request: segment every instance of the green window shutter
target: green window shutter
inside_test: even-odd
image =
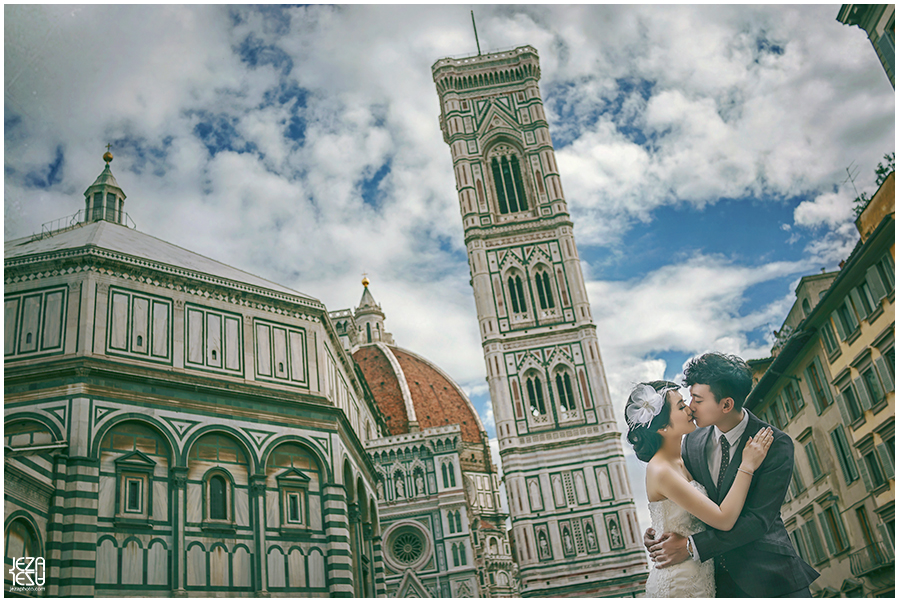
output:
[[[831,390],[831,386],[828,382],[825,376],[825,372],[818,356],[813,359],[818,370],[818,373],[822,380],[822,387],[826,400],[826,406],[830,405],[833,401]]]
[[[837,310],[832,313],[831,317],[834,323],[837,328],[840,339],[844,340],[848,337],[849,333],[846,332],[844,325]]]
[[[878,373],[881,378],[883,384],[886,391],[894,391],[894,367],[889,365],[884,356],[881,356],[874,361]]]
[[[805,373],[808,387],[816,409],[817,414],[821,414],[823,409],[819,397],[816,393],[816,385],[818,381],[815,377],[813,366],[811,365],[805,369]]]
[[[872,402],[862,377],[857,377],[853,382],[857,395],[857,397],[860,403],[860,407],[863,412],[872,408]]]
[[[856,307],[862,309],[861,302],[856,300],[851,299],[855,294],[858,300],[858,294],[855,289],[852,289],[850,297],[844,298],[843,302],[848,312],[848,315],[851,322],[850,328],[854,330],[859,326],[859,320],[853,304],[854,300],[858,305]]]
[[[848,403],[845,398],[845,394],[843,392],[838,395],[838,407],[844,424],[848,425],[852,422],[852,418],[850,414]]]
[[[793,414],[792,407],[790,403],[787,398],[786,392],[783,392],[776,397],[774,403],[776,404],[780,404],[783,406],[785,414],[788,420],[793,419]]]
[[[825,536],[826,543],[829,551],[832,556],[837,554],[838,551],[834,536],[828,524],[828,520],[825,512],[818,514],[819,523]]]
[[[847,455],[847,450],[844,446],[841,440],[841,426],[829,433],[844,476],[845,483],[850,484],[854,480],[850,466],[851,460]]]
[[[892,451],[889,450],[886,444],[879,444],[876,448],[881,461],[881,464],[887,479],[894,478],[894,460]]]
[[[865,462],[864,457],[856,460],[859,470],[860,474],[862,475],[866,490],[870,492],[874,490],[874,485]]]
[[[877,529],[885,546],[890,550],[893,550],[894,546],[894,536],[892,531],[883,523],[878,523]]]
[[[877,303],[886,296],[887,293],[881,279],[876,266],[874,265],[868,268],[866,272],[866,281],[873,296],[876,302]]]

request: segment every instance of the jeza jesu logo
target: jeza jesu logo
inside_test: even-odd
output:
[[[43,586],[45,582],[45,561],[43,557],[22,557],[20,558],[12,558],[12,567],[9,571],[12,577],[13,587],[26,587]]]

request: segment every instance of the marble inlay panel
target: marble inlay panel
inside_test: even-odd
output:
[[[272,548],[267,555],[267,566],[268,582],[269,588],[285,587],[285,578],[284,555],[278,548]]]
[[[288,555],[288,568],[289,586],[294,587],[306,587],[305,565],[305,561],[304,557],[299,549],[295,549]]]
[[[113,293],[112,300],[112,312],[110,328],[110,347],[125,350],[127,343],[127,325],[128,303],[128,296],[118,293]]]
[[[309,586],[313,588],[322,588],[326,586],[325,577],[325,567],[324,558],[321,552],[316,549],[312,549],[308,556],[309,578]]]
[[[44,316],[43,335],[42,348],[47,349],[54,348],[60,346],[63,300],[63,292],[48,293],[45,300],[46,306]]]
[[[186,521],[195,523],[202,521],[202,511],[201,496],[202,492],[201,485],[188,483],[186,489],[187,498],[186,513]]]
[[[168,504],[168,485],[165,481],[159,480],[154,480],[153,485],[153,520],[164,521],[167,519]]]
[[[144,580],[143,573],[143,550],[138,541],[130,540],[122,552],[122,584],[143,584]]]
[[[116,478],[113,476],[102,476],[99,478],[98,511],[98,515],[102,517],[112,517],[115,513],[115,498]]]
[[[187,565],[187,586],[206,586],[206,554],[200,545],[195,543],[194,546],[188,546],[186,565]]]
[[[169,305],[153,301],[153,321],[152,338],[153,338],[151,351],[153,355],[163,357],[168,357],[169,325]]]
[[[210,575],[210,586],[228,586],[229,581],[228,576],[229,554],[223,546],[216,546],[211,550],[209,555]]]
[[[249,496],[246,488],[235,488],[234,493],[235,503],[234,507],[235,511],[235,523],[240,526],[249,526]]]
[[[168,584],[167,569],[168,571],[168,552],[162,542],[157,541],[152,544],[147,552],[147,562],[148,584],[155,585],[164,585]]]
[[[237,547],[232,556],[232,569],[234,586],[239,587],[249,587],[251,584],[251,576],[250,555],[246,548],[241,547]]]
[[[321,497],[317,494],[310,494],[308,498],[309,504],[309,522],[311,530],[320,531],[323,529],[322,522]]]
[[[96,582],[99,584],[117,584],[118,558],[118,550],[114,541],[107,539],[102,542],[97,550],[97,559]]]
[[[279,509],[278,499],[279,495],[279,491],[267,491],[265,498],[266,511],[265,515],[267,528],[276,528],[280,526]]]

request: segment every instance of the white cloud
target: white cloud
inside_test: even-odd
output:
[[[83,191],[103,168],[100,157],[107,142],[115,141],[113,170],[127,195],[126,208],[142,231],[320,298],[330,310],[352,306],[359,300],[361,272],[367,271],[397,343],[434,361],[477,397],[486,397],[484,365],[448,147],[438,131],[439,105],[429,69],[437,58],[475,51],[468,9],[461,6],[309,6],[305,7],[12,5],[5,10],[5,236],[10,239],[39,231],[43,223],[79,210]],[[863,32],[835,22],[835,6],[482,6],[475,10],[483,50],[531,44],[540,51],[544,99],[582,257],[595,256],[583,267],[614,401],[621,401],[633,381],[677,374],[681,367],[666,366],[666,353],[722,349],[750,357],[767,355],[769,341],[757,335],[781,324],[790,296],[744,308],[750,286],[835,264],[852,250],[855,232],[833,190],[853,160],[867,172],[894,143],[894,94]],[[646,275],[616,282],[602,269],[628,251],[622,243],[637,220],[658,228],[654,211],[671,204],[708,209],[723,198],[797,204],[791,237],[820,229],[803,262],[732,260],[704,254],[658,261]],[[279,64],[247,64],[238,51],[248,38]],[[389,162],[374,204],[363,202],[363,184]],[[28,174],[48,175],[59,148],[64,157],[55,182],[35,187]],[[233,148],[211,156],[205,143],[218,135]],[[303,121],[302,137],[285,135],[295,115]],[[217,120],[229,126],[204,137],[201,125]]]

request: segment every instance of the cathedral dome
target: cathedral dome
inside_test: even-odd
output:
[[[405,349],[379,342],[358,348],[352,355],[361,370],[380,409],[385,416],[392,436],[431,428],[457,424],[461,427],[462,441],[469,443],[482,444],[481,433],[485,431],[477,412],[463,390],[443,371],[431,362]]]

